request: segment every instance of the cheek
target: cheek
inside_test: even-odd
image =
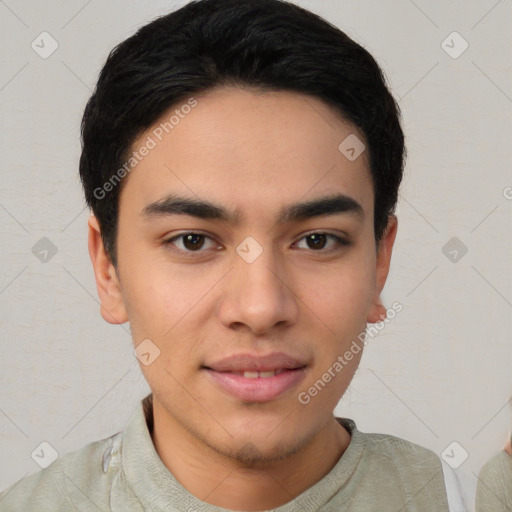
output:
[[[164,251],[147,251],[145,256],[141,250],[136,256],[135,252],[127,250],[124,254],[124,260],[122,269],[122,286],[123,298],[132,329],[132,333],[135,345],[147,337],[153,340],[162,348],[162,352],[176,354],[182,345],[171,345],[171,341],[176,338],[183,339],[183,335],[194,336],[194,328],[197,335],[197,325],[202,325],[205,320],[204,308],[208,303],[208,293],[222,276],[204,266],[189,264],[176,265],[166,260]]]
[[[303,295],[305,304],[315,313],[325,326],[335,333],[343,333],[366,324],[366,315],[368,311],[373,297],[375,285],[375,269],[372,265],[371,259],[366,261],[360,257],[355,265],[341,265],[337,267],[333,266],[329,271],[319,275],[311,276],[303,283],[301,296]]]
[[[180,320],[187,316],[193,308],[199,297],[195,287],[186,285],[177,275],[161,274],[155,269],[145,271],[136,276],[132,275],[128,284],[125,296],[128,303],[128,315],[132,324],[136,329],[145,331],[141,334],[147,337],[153,337],[164,340],[171,336],[174,330],[179,328]]]

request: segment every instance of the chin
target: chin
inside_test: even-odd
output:
[[[255,439],[237,442],[235,447],[233,443],[226,447],[226,450],[218,451],[224,455],[238,461],[242,467],[263,469],[268,466],[270,467],[277,462],[283,460],[297,452],[301,447],[303,443],[296,444],[292,445],[279,442],[277,444],[269,443],[268,439],[262,438],[261,440]]]

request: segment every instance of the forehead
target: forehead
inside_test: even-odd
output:
[[[145,146],[150,148],[129,173],[121,198],[121,204],[126,203],[142,212],[145,207],[171,193],[212,200],[217,204],[221,203],[239,212],[239,217],[245,219],[244,210],[265,214],[282,209],[282,205],[338,193],[351,197],[362,205],[366,213],[373,212],[373,190],[366,149],[355,159],[346,157],[347,144],[360,151],[364,144],[364,137],[352,124],[347,122],[332,108],[317,98],[287,91],[267,91],[224,87],[199,95],[175,105],[134,142],[131,151],[139,152]]]

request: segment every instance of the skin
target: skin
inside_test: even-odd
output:
[[[504,449],[508,455],[512,456],[512,438],[510,435],[505,445]]]
[[[333,468],[351,441],[348,432],[334,420],[333,411],[357,370],[362,351],[306,406],[298,402],[298,394],[312,386],[370,323],[381,321],[386,311],[379,298],[386,280],[397,227],[396,216],[390,216],[387,231],[377,246],[374,235],[374,194],[366,152],[351,162],[337,148],[349,134],[362,135],[321,100],[287,91],[269,92],[225,86],[197,96],[198,104],[129,174],[119,199],[118,268],[114,268],[105,252],[95,216],[89,218],[89,251],[94,268],[103,318],[110,323],[130,322],[135,347],[147,337],[160,349],[160,354],[149,366],[140,365],[154,396],[154,446],[163,462],[185,488],[200,499],[223,508],[252,511],[277,507],[293,499],[324,477]],[[260,403],[238,400],[215,385],[200,367],[207,362],[240,352],[263,354],[279,350],[304,359],[309,363],[304,381],[275,400]],[[239,225],[179,215],[148,219],[140,214],[144,207],[171,192],[237,209],[244,216]],[[318,198],[336,192],[350,196],[363,206],[364,217],[344,213],[277,225],[277,212],[286,204]],[[263,253],[250,265],[236,253],[236,247],[249,235],[261,245]],[[352,243],[341,247],[328,236],[319,250],[306,236],[311,231],[340,235]],[[165,240],[192,231],[208,236],[196,252],[180,238],[165,246]],[[139,148],[153,127],[135,141],[132,148]]]

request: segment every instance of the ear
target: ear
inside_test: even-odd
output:
[[[94,270],[97,289],[100,300],[100,313],[104,320],[112,324],[121,324],[128,321],[122,297],[119,281],[116,270],[105,250],[101,236],[101,232],[99,224],[95,216],[91,215],[88,222],[88,247],[91,260]]]
[[[512,436],[509,431],[508,439],[504,449],[508,455],[512,456]]]
[[[385,284],[388,275],[393,245],[396,237],[398,220],[395,215],[388,216],[388,224],[382,238],[378,243],[377,249],[376,272],[376,286],[373,301],[367,318],[367,322],[374,323],[381,321],[386,317],[386,309],[380,299],[380,295]]]

